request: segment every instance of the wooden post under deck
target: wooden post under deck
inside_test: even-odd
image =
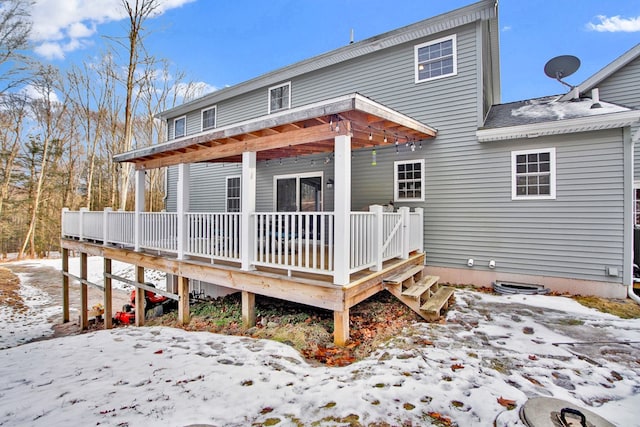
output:
[[[110,276],[112,269],[112,260],[108,258],[104,258],[104,275],[105,273],[104,282],[104,325],[105,329],[112,329],[112,280]]]
[[[141,288],[136,288],[135,303],[135,326],[144,326],[145,320],[145,290]],[[144,283],[144,267],[136,266],[136,282],[140,283]]]
[[[178,276],[178,293],[179,297],[178,304],[178,322],[184,325],[190,322],[189,295],[189,279],[186,277]]]
[[[69,249],[63,247],[62,252],[62,261],[63,281],[62,286],[63,318],[63,324],[69,322],[69,277],[65,273],[69,273]]]
[[[345,308],[345,311],[334,311],[334,344],[338,346],[344,346],[349,339],[349,308]]]
[[[255,294],[247,291],[242,291],[242,317],[243,325],[246,329],[255,326],[256,322],[255,298]]]
[[[83,281],[80,285],[80,317],[81,329],[84,330],[88,328],[88,287],[86,283],[88,270],[87,267],[87,253],[82,252],[80,258],[80,277]]]

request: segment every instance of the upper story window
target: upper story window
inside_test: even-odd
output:
[[[201,113],[202,121],[201,120],[202,126],[202,130],[210,129],[216,127],[216,113],[217,108],[215,106],[209,108],[203,109]]]
[[[289,109],[291,104],[291,81],[282,85],[269,88],[269,114],[282,110]]]
[[[457,74],[456,39],[455,33],[454,35],[425,43],[415,46],[415,79],[416,83],[444,77]]]
[[[416,160],[398,161],[394,162],[394,201],[410,202],[413,201],[424,201],[424,186],[425,182],[424,175],[424,159]]]
[[[226,212],[241,212],[241,176],[231,176],[226,178]]]
[[[186,116],[185,116],[178,118],[174,119],[173,127],[174,133],[174,138],[178,138],[186,135]]]
[[[555,199],[555,147],[546,149],[517,151],[512,151],[512,199]]]

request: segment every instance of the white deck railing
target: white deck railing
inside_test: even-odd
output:
[[[242,213],[185,213],[182,219],[175,213],[158,213],[142,212],[138,216],[133,212],[122,212],[109,209],[99,212],[62,210],[62,237],[98,242],[108,245],[119,245],[140,250],[152,250],[175,255],[180,258],[187,256],[209,258],[212,262],[219,260],[241,262],[243,241],[254,242],[250,252],[250,265],[267,267],[329,275],[334,275],[337,262],[348,262],[348,272],[352,273],[365,269],[380,270],[384,261],[394,258],[407,258],[410,252],[423,249],[423,213],[421,208],[409,213],[409,208],[400,208],[398,212],[384,213],[381,206],[372,206],[369,212],[351,212],[350,217],[350,236],[335,236],[334,227],[335,217],[332,212],[274,212],[252,213],[250,217],[250,239],[244,239],[241,232]],[[336,239],[350,239],[349,260],[335,260],[334,255],[334,244]],[[184,229],[184,236],[180,235],[180,229]]]
[[[216,260],[240,261],[240,213],[186,213],[187,229],[187,240],[185,254],[193,256],[200,256]]]
[[[333,249],[334,229],[334,213],[320,212],[306,212],[280,213],[253,213],[253,229],[255,233],[255,243],[253,253],[253,264],[258,265],[284,268],[288,270],[306,271],[322,274],[331,274],[334,269]]]

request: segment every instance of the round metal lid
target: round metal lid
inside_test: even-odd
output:
[[[590,427],[615,427],[615,425],[596,414],[590,411],[563,400],[545,397],[536,397],[528,400],[521,409],[520,416],[525,425],[532,427],[579,427],[583,426]]]

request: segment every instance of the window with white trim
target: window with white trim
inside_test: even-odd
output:
[[[291,104],[291,82],[288,82],[282,85],[272,87],[268,89],[269,100],[268,109],[269,114],[282,110],[289,109]]]
[[[517,151],[512,151],[512,199],[555,199],[556,190],[555,185],[555,148],[542,149]]]
[[[178,138],[186,135],[186,116],[181,116],[183,117],[176,118],[173,122],[174,138]]]
[[[415,79],[416,83],[449,76],[457,74],[456,35],[454,35],[421,44],[415,46]]]
[[[424,186],[425,182],[424,173],[424,159],[414,160],[398,161],[394,162],[394,201],[401,202],[424,201]]]
[[[226,193],[225,197],[226,203],[226,212],[241,212],[241,176],[230,176],[226,178]]]
[[[210,107],[202,110],[201,113],[201,118],[202,130],[212,129],[216,127],[216,117],[217,109],[214,105],[214,107]]]

